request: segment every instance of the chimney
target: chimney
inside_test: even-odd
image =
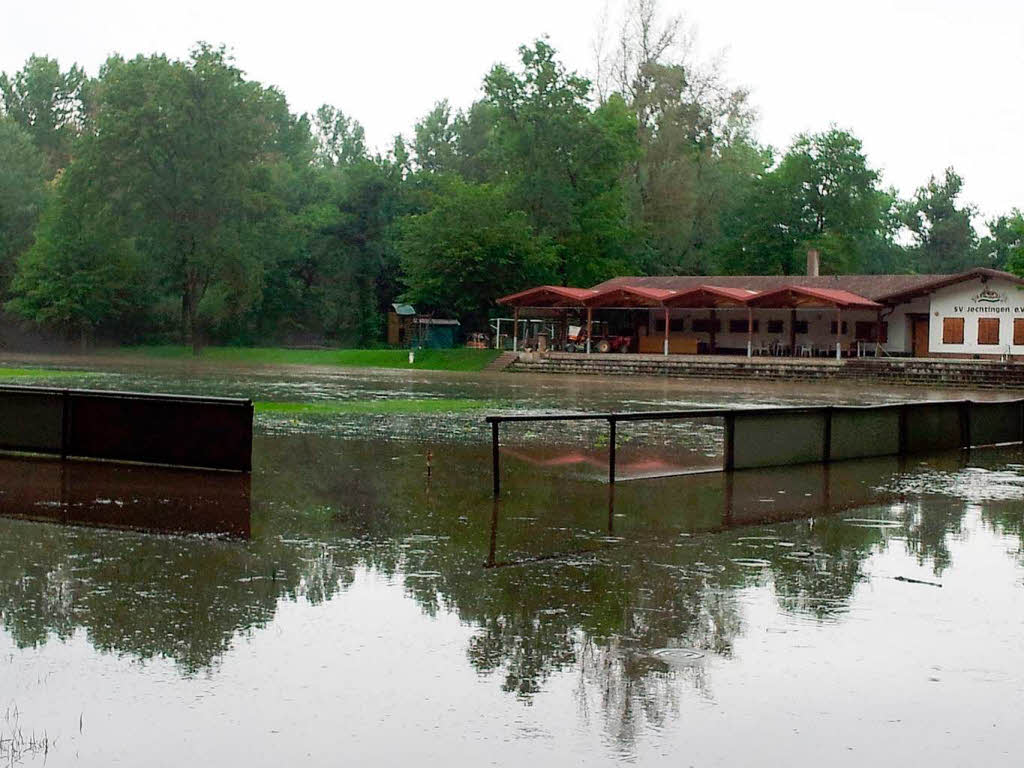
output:
[[[819,277],[820,257],[819,251],[815,249],[809,249],[807,252],[807,266],[806,273],[808,277]]]

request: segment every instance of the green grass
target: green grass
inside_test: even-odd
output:
[[[468,399],[428,398],[430,399],[388,399],[308,402],[288,402],[258,401],[254,403],[256,414],[302,415],[315,414],[402,414],[447,413],[475,410],[492,407],[493,402]]]
[[[28,368],[0,367],[0,379],[5,378],[30,378],[34,379],[79,377],[91,375],[88,371],[72,371],[52,369],[36,368]]]
[[[498,356],[499,351],[461,348],[440,350],[417,350],[414,365],[408,364],[408,349],[370,349],[314,350],[256,347],[208,347],[203,350],[200,360],[235,363],[395,368],[421,370],[480,371]],[[122,347],[110,351],[116,354],[126,354],[167,359],[193,359],[191,349],[183,346],[141,346],[137,347]]]

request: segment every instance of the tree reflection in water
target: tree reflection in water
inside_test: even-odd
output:
[[[501,676],[503,690],[529,701],[557,671],[577,670],[577,700],[584,717],[603,717],[608,734],[628,743],[644,724],[661,724],[678,706],[681,682],[711,697],[710,660],[729,657],[743,631],[747,587],[769,587],[782,610],[822,622],[842,621],[857,585],[866,580],[865,560],[896,538],[940,574],[949,566],[948,537],[959,535],[964,503],[921,501],[913,482],[916,466],[904,473],[896,459],[622,483],[610,497],[606,486],[538,471],[516,473],[511,467],[502,502],[492,506],[480,467],[487,466],[484,449],[470,445],[434,450],[434,472],[427,483],[423,447],[300,436],[259,437],[253,486],[252,539],[241,541],[191,536],[159,536],[0,519],[0,614],[4,630],[23,648],[84,631],[97,650],[140,658],[169,657],[187,675],[209,670],[229,651],[234,640],[272,622],[281,600],[324,604],[350,585],[359,571],[371,570],[394,578],[428,615],[451,611],[475,630],[466,650],[469,663],[482,674]],[[1020,534],[1019,504],[1006,504],[985,513],[990,524]],[[959,472],[954,458],[931,463],[928,472]]]

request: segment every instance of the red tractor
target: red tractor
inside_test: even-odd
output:
[[[608,323],[604,321],[597,321],[592,323],[591,350],[598,353],[627,352],[632,342],[632,337],[627,335],[617,335],[610,332]],[[584,352],[587,348],[587,333],[585,327],[570,326],[565,351],[570,352]]]

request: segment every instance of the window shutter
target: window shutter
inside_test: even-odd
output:
[[[1013,345],[1024,345],[1024,318],[1015,318],[1013,326]]]
[[[942,344],[964,344],[964,318],[961,317],[943,318],[943,325]]]
[[[995,345],[999,344],[1000,328],[1000,318],[979,318],[978,323],[978,344],[983,345]]]

